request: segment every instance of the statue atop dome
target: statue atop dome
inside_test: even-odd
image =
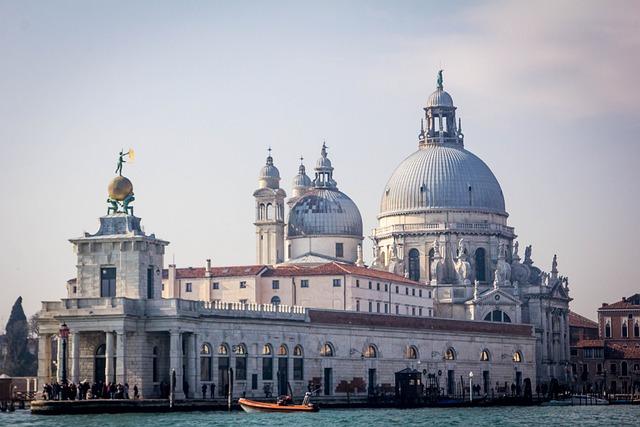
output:
[[[123,164],[126,163],[123,157],[128,156],[130,160],[134,159],[134,152],[130,148],[128,152],[120,151],[115,172],[118,175],[112,179],[108,186],[108,197],[107,202],[109,205],[107,215],[122,213],[130,215],[133,215],[133,207],[129,205],[135,200],[132,182],[126,177],[122,175]]]
[[[438,71],[437,78],[437,87],[439,90],[443,90],[443,71],[442,69]]]

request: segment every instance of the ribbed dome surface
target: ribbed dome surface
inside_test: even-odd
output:
[[[272,165],[265,165],[261,170],[259,174],[259,178],[280,178],[279,170],[274,166]]]
[[[288,220],[288,237],[328,235],[342,235],[362,237],[362,220],[359,210],[353,201],[342,192],[332,189],[323,189],[315,188],[300,198],[290,210]]]
[[[429,144],[406,158],[396,169],[386,185],[381,202],[380,216],[435,209],[458,209],[484,211],[506,214],[503,193],[497,180],[486,164],[475,155],[459,146],[451,144]]]
[[[443,106],[450,107],[454,106],[452,98],[449,93],[442,89],[438,89],[432,93],[429,97],[427,103],[427,107]]]
[[[310,187],[312,186],[312,182],[310,178],[305,174],[299,174],[294,177],[293,182],[293,187]]]

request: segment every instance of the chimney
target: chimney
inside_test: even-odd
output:
[[[176,276],[176,265],[174,264],[169,264],[168,269],[168,281],[167,279],[168,284],[167,288],[169,293],[168,298],[175,298],[177,297],[176,292],[176,287],[177,283]]]
[[[211,277],[211,259],[206,259],[205,277]]]

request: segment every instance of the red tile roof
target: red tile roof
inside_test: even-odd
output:
[[[235,266],[213,267],[211,269],[211,277],[231,277],[254,276],[258,275],[267,267],[263,265],[249,265],[245,266]],[[205,278],[206,269],[203,267],[190,267],[186,268],[176,268],[176,279],[188,279]],[[164,268],[163,273],[163,279],[168,278],[168,270]]]
[[[599,339],[584,339],[576,342],[575,347],[582,348],[603,347],[604,345],[603,340]]]
[[[623,298],[622,300],[609,304],[603,304],[601,308],[598,309],[598,311],[610,309],[640,309],[640,294],[635,294],[627,298]]]
[[[438,318],[403,316],[342,311],[315,310],[310,308],[309,315],[311,323],[360,326],[367,327],[384,327],[408,329],[413,331],[420,330],[429,330],[453,332],[482,333],[490,333],[509,336],[533,337],[533,329],[531,325],[479,321],[459,320]]]
[[[596,329],[598,328],[598,323],[576,313],[572,311],[569,311],[569,327],[576,327]]]
[[[618,359],[640,359],[640,343],[632,342],[625,343],[619,342],[609,342],[609,340],[606,344],[605,354],[607,358]]]
[[[382,281],[420,285],[420,283],[392,273],[353,265],[335,262],[328,263],[314,266],[288,265],[283,265],[269,268],[264,274],[265,277],[299,276],[334,275],[354,275]]]

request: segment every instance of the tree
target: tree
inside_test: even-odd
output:
[[[11,376],[31,376],[36,374],[37,366],[36,360],[33,354],[29,353],[28,348],[29,325],[22,306],[22,297],[18,297],[12,308],[11,314],[6,325],[6,336],[7,350],[2,361],[2,365],[5,373]]]

